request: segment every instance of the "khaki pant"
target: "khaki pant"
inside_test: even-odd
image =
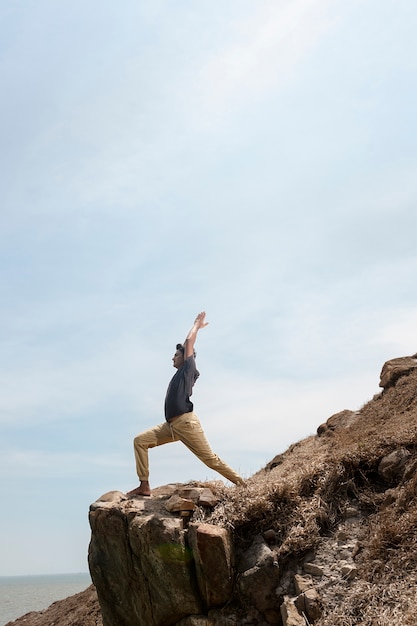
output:
[[[180,441],[208,467],[218,472],[227,479],[236,484],[244,482],[242,478],[229,466],[218,457],[211,449],[196,413],[190,412],[176,417],[171,423],[165,422],[150,429],[138,435],[134,440],[134,447],[137,473],[140,480],[148,480],[149,474],[148,449],[171,442]]]

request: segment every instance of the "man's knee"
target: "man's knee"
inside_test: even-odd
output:
[[[157,445],[157,439],[155,435],[152,431],[145,431],[137,435],[134,439],[134,448],[137,449],[141,448],[146,449],[155,447]]]
[[[139,447],[143,447],[143,433],[141,433],[134,438],[134,446],[135,448]]]

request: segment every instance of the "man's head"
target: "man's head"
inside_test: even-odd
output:
[[[176,346],[176,351],[172,359],[173,363],[173,366],[178,369],[184,364],[184,360],[185,349],[183,344],[178,343]],[[195,349],[193,352],[195,358],[196,354]]]

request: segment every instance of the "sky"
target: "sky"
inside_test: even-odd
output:
[[[176,343],[184,340],[198,311],[206,310],[209,325],[199,332],[196,345],[199,379],[194,389],[193,403],[214,451],[247,479],[294,442],[311,435],[330,415],[345,409],[358,410],[379,391],[379,375],[384,361],[417,352],[417,210],[417,81],[417,11],[413,0],[124,0],[121,4],[104,0],[12,0],[0,2],[1,160],[0,207],[1,306],[0,311],[0,473],[1,477],[0,566],[1,576],[88,571],[89,505],[109,490],[127,491],[137,486],[132,445],[134,435],[163,421],[163,405]],[[198,461],[180,442],[150,450],[151,485],[221,478]]]

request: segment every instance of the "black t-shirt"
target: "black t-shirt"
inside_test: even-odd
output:
[[[167,391],[165,401],[165,418],[168,420],[179,415],[193,411],[193,404],[190,400],[193,386],[199,375],[196,367],[194,355],[185,360],[183,366],[177,370],[170,382]]]

